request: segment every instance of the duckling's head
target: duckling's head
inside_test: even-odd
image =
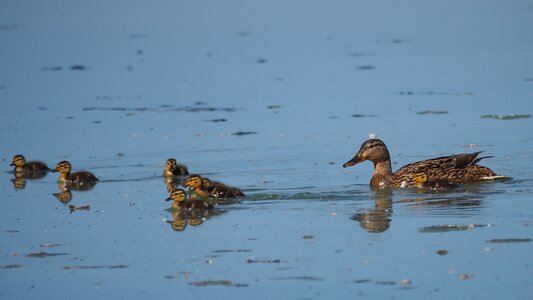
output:
[[[176,169],[177,167],[177,163],[175,159],[173,158],[169,158],[166,163],[166,170],[172,171]]]
[[[384,142],[378,139],[369,139],[362,144],[359,150],[355,156],[350,160],[343,165],[344,168],[356,165],[357,164],[366,160],[370,160],[375,164],[379,162],[390,160],[390,155],[388,150]]]
[[[176,202],[181,202],[186,200],[186,194],[184,190],[182,189],[177,189],[173,191],[169,197],[164,200],[168,201],[173,200]]]
[[[19,154],[14,156],[11,164],[9,165],[11,166],[22,167],[26,164],[25,157],[22,155]]]
[[[426,173],[417,173],[413,175],[413,178],[417,184],[417,185],[421,186],[426,183],[428,182],[428,177]]]
[[[60,161],[56,166],[55,170],[52,171],[55,172],[59,172],[63,174],[69,174],[71,171],[71,164],[67,161]]]
[[[212,186],[212,181],[209,179],[205,177],[203,177],[202,180],[203,187],[204,187],[208,188]]]
[[[203,184],[202,177],[198,175],[192,175],[188,177],[186,185],[193,188],[202,188],[203,186]]]

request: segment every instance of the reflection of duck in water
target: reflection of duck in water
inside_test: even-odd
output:
[[[353,215],[351,219],[359,222],[360,226],[366,231],[372,233],[380,233],[385,231],[389,229],[391,220],[392,212],[393,212],[392,207],[393,203],[391,197],[392,193],[388,190],[380,190],[384,193],[377,193],[376,195],[374,208],[370,209],[363,209],[354,215]]]
[[[58,163],[54,172],[60,172],[59,181],[61,190],[67,189],[82,190],[88,190],[92,189],[99,179],[91,173],[86,171],[82,171],[71,173],[71,164],[67,161],[62,161]]]
[[[206,210],[214,208],[212,205],[202,200],[191,200],[187,201],[186,196],[187,198],[185,191],[182,189],[175,189],[171,194],[166,200],[167,201],[173,200],[174,201],[170,207],[175,210]]]
[[[213,182],[208,179],[202,177],[198,175],[190,175],[187,181],[187,186],[189,186],[191,191],[194,192],[195,197],[206,198],[228,198],[243,197],[246,195],[239,189],[234,187],[228,186],[218,182]]]
[[[22,178],[35,179],[40,178],[45,176],[48,171],[51,171],[44,162],[36,161],[32,161],[26,162],[25,157],[19,154],[14,156],[12,162],[9,166],[14,166],[14,174],[16,178]]]
[[[430,185],[434,184],[442,186],[445,182],[458,183],[462,183],[479,181],[509,178],[507,177],[498,175],[488,168],[476,164],[482,159],[487,157],[477,157],[481,152],[468,153],[435,158],[412,163],[405,166],[392,173],[390,154],[385,144],[380,139],[370,139],[363,143],[355,156],[349,161],[344,164],[343,167],[349,167],[366,160],[371,160],[374,164],[374,174],[371,179],[370,184],[372,188],[397,187],[418,187],[421,183],[415,180],[414,176],[419,173],[423,173],[428,177],[423,184]]]

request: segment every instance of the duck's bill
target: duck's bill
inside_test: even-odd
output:
[[[15,166],[15,163],[13,162],[9,165],[11,166]]]
[[[350,160],[343,164],[343,168],[350,167],[355,165],[365,160],[364,158],[357,154]]]
[[[165,201],[169,201],[172,200],[172,196],[170,196],[166,198]]]
[[[50,173],[51,172],[55,173],[59,171],[56,169],[50,169]]]

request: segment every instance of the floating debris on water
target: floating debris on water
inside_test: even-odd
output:
[[[275,277],[270,279],[275,280],[295,280],[312,281],[323,281],[323,279],[318,277],[312,276],[288,276],[284,277]]]
[[[216,123],[225,122],[228,120],[224,118],[217,118],[219,119],[204,120],[204,122],[212,122]]]
[[[8,265],[0,266],[0,269],[13,269],[22,267],[22,265],[16,264],[11,264],[13,265]]]
[[[214,253],[245,253],[250,252],[253,250],[245,249],[220,249],[222,250],[217,250],[211,251]]]
[[[490,243],[496,243],[500,244],[507,243],[527,243],[532,241],[532,239],[526,238],[509,238],[507,239],[492,239],[485,242]]]
[[[232,133],[230,135],[238,136],[249,135],[258,134],[258,132],[252,131],[240,131]]]
[[[236,283],[230,280],[207,280],[203,281],[190,282],[187,284],[198,287],[215,286],[219,286],[238,287],[247,287],[248,285],[249,284],[237,283]]]
[[[348,55],[351,57],[359,57],[374,56],[374,53],[368,52],[353,52]]]
[[[82,65],[73,65],[69,68],[72,70],[77,71],[88,70],[88,68]]]
[[[474,277],[472,274],[461,274],[456,277],[461,280],[466,280],[470,279]]]
[[[360,70],[372,70],[376,69],[376,67],[371,65],[360,65],[362,66],[358,66],[357,69]]]
[[[42,66],[41,71],[59,71],[63,70],[63,67],[61,66],[51,66],[47,67],[43,67]]]
[[[419,232],[424,233],[440,233],[454,231],[461,231],[470,230],[476,228],[486,227],[490,227],[493,225],[489,224],[470,224],[466,225],[448,224],[444,224],[442,225],[438,225],[423,227],[419,229]]]
[[[303,239],[312,239],[315,237],[312,235],[305,235],[304,234]]]
[[[373,114],[368,114],[370,115],[364,114],[352,114],[351,117],[356,118],[372,117],[377,117],[377,115]]]
[[[394,285],[399,284],[405,286],[413,284],[411,283],[413,282],[409,279],[405,278],[398,282],[393,280],[381,280],[363,279],[355,280],[352,282],[356,284],[367,283],[372,283],[372,282],[377,285]]]
[[[134,112],[144,112],[148,111],[155,112],[170,112],[172,111],[193,113],[223,111],[221,112],[234,112],[238,110],[235,108],[226,107],[216,108],[218,107],[203,106],[205,103],[199,102],[201,104],[195,103],[195,106],[170,107],[121,107],[102,107],[98,106],[90,107],[83,107],[82,110],[85,111],[111,111]]]
[[[448,254],[448,251],[446,250],[438,250],[436,253],[439,255],[444,256]]]
[[[472,92],[442,92],[428,91],[424,92],[408,91],[401,91],[397,93],[402,96],[407,95],[407,96],[414,95],[430,95],[428,96],[435,95],[446,95],[465,96],[470,96],[475,94]]]
[[[88,211],[90,210],[90,206],[89,205],[85,205],[79,206],[69,205],[68,208],[69,206],[70,213],[77,211]]]
[[[61,246],[60,244],[54,243],[44,243],[39,246],[42,248],[49,248]]]
[[[258,59],[257,58],[256,63],[261,64],[267,63],[268,61],[267,59],[261,58],[262,59]]]
[[[68,253],[53,253],[41,252],[37,252],[35,253],[30,253],[26,255],[27,257],[42,258],[48,257],[59,256],[68,255]]]
[[[423,111],[417,112],[417,114],[422,115],[426,115],[430,114],[433,115],[437,115],[448,114],[448,111],[439,111],[429,110],[425,110],[427,111]]]
[[[502,115],[497,115],[489,114],[487,115],[482,115],[481,118],[488,119],[506,120],[510,120],[523,119],[529,118],[532,116],[529,114],[520,114]]]
[[[127,265],[98,265],[96,266],[66,266],[62,268],[68,270],[75,269],[124,269],[130,267]]]
[[[254,258],[250,258],[245,261],[249,264],[256,263],[265,263],[269,264],[276,263],[281,263],[281,261],[280,259],[276,259],[272,260],[268,259],[261,260]]]
[[[280,105],[270,105],[266,107],[268,108],[266,109],[279,109],[283,107]]]

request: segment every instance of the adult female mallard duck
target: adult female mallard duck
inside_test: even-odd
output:
[[[244,197],[245,195],[240,189],[233,187],[225,185],[219,182],[212,182],[208,179],[204,178],[198,175],[191,175],[187,180],[187,184],[194,193],[201,198],[227,198]]]
[[[212,205],[204,201],[200,200],[191,200],[187,201],[187,195],[183,189],[175,189],[168,198],[164,199],[167,201],[173,200],[174,201],[171,206],[172,209],[197,210],[203,210],[212,209],[213,207]]]
[[[56,165],[56,169],[52,172],[60,172],[59,181],[61,183],[65,183],[69,185],[69,189],[71,187],[75,189],[84,189],[83,186],[91,187],[91,189],[98,180],[99,180],[96,176],[91,173],[86,171],[82,171],[71,173],[71,164],[67,161],[61,161]]]
[[[378,139],[371,139],[364,142],[354,157],[343,165],[343,167],[350,167],[366,160],[371,160],[374,164],[374,173],[369,184],[373,188],[398,187],[410,187],[431,186],[435,184],[442,186],[455,184],[488,180],[508,178],[508,177],[498,175],[490,169],[476,164],[481,160],[488,157],[477,157],[482,152],[467,153],[441,157],[416,162],[403,166],[394,173],[392,172],[390,156],[389,152],[384,142]],[[425,176],[420,176],[421,172]]]
[[[37,178],[43,177],[47,173],[45,172],[51,171],[44,162],[36,161],[32,161],[26,162],[25,157],[22,155],[18,154],[13,157],[12,164],[11,162],[10,166],[15,166],[14,173],[16,177],[23,177],[32,179]]]

